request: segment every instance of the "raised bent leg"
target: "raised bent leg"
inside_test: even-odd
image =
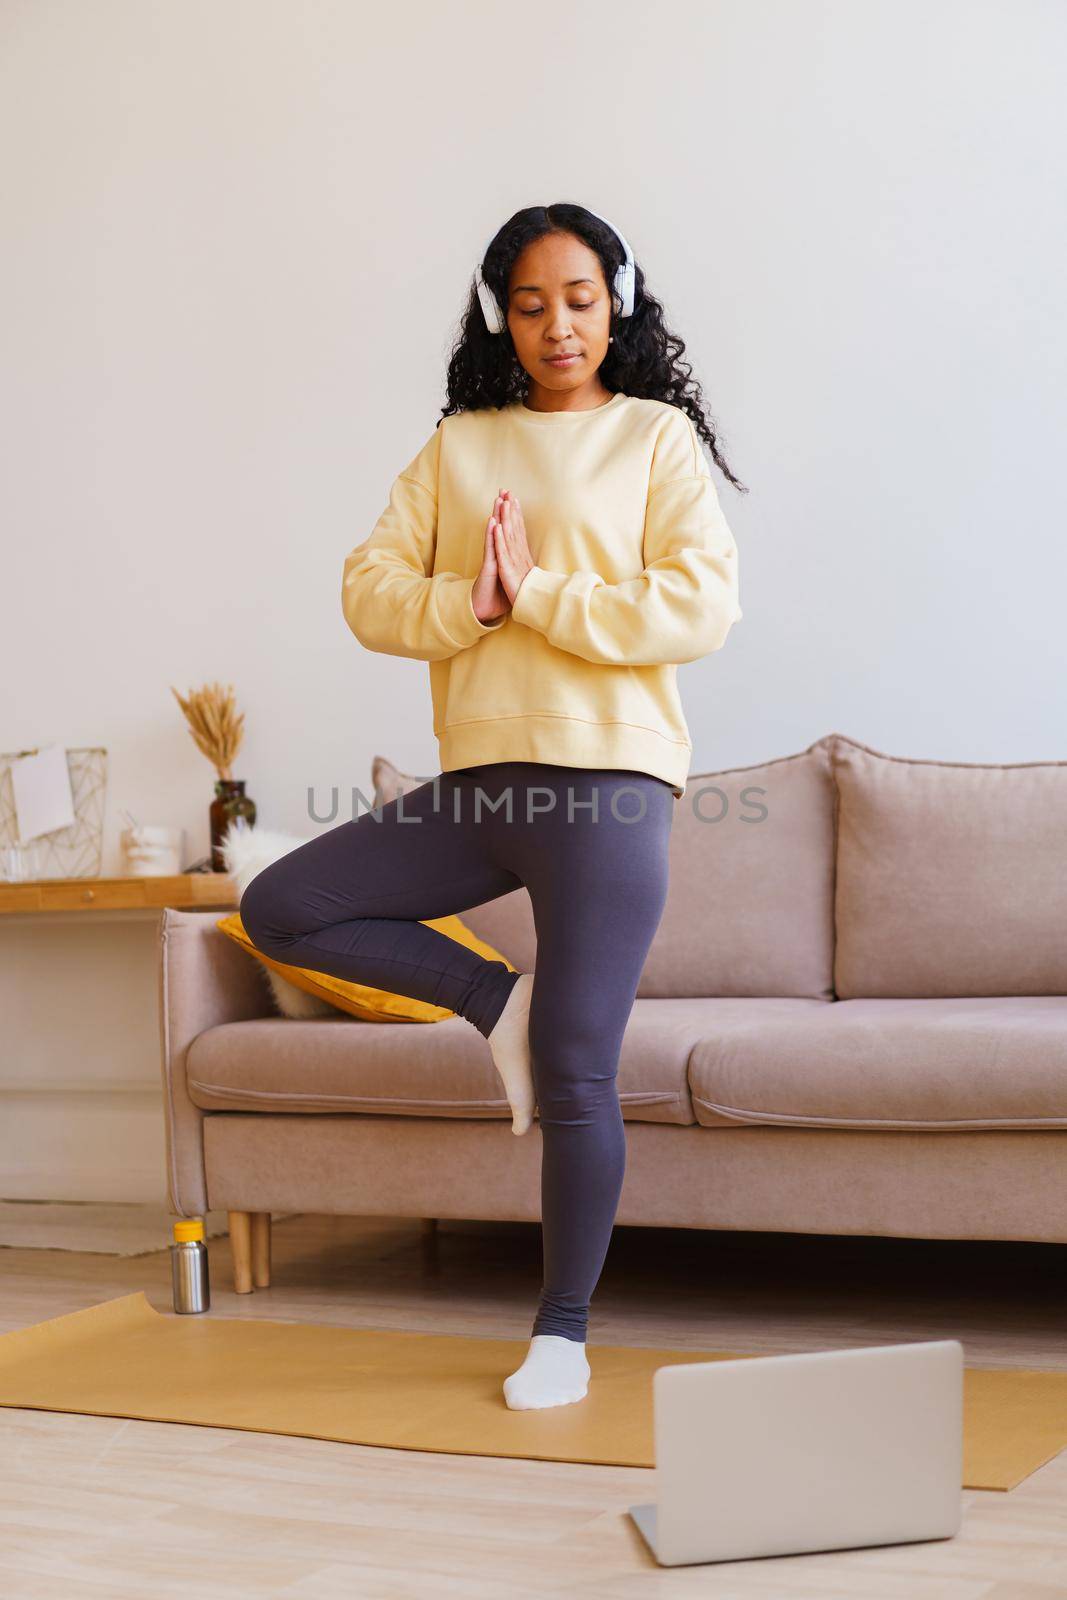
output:
[[[521,887],[521,879],[497,863],[489,846],[490,829],[453,804],[453,785],[445,773],[387,805],[333,828],[266,867],[251,882],[239,902],[242,921],[255,947],[278,960],[443,1006],[461,1015],[487,1037],[499,1017],[519,976],[500,961],[489,960],[424,924],[428,921],[463,911]]]

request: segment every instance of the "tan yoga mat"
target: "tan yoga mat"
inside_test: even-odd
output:
[[[643,1467],[653,1467],[652,1374],[662,1365],[734,1358],[736,1353],[587,1345],[593,1377],[588,1396],[579,1403],[537,1411],[510,1411],[503,1400],[501,1382],[523,1359],[529,1342],[218,1317],[209,1314],[160,1314],[140,1291],[0,1336],[0,1405],[155,1420],[433,1452]],[[1009,1490],[1067,1446],[1067,1370],[967,1369],[965,1373],[964,1487]]]

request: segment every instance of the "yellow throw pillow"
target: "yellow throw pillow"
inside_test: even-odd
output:
[[[380,1022],[416,1021],[435,1022],[456,1015],[450,1009],[336,977],[329,974],[282,963],[260,952],[247,935],[238,911],[217,920],[217,926],[251,955],[298,988],[361,1020]],[[474,934],[456,914],[436,919],[421,919],[430,927],[488,959],[502,961],[510,971],[518,970],[504,956]]]

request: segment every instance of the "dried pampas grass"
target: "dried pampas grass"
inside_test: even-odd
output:
[[[185,698],[172,686],[172,691],[180,706],[196,745],[215,767],[219,778],[226,781],[232,779],[232,767],[243,740],[244,713],[237,713],[232,683],[226,687],[214,683],[192,691]]]

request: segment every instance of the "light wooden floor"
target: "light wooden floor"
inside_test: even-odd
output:
[[[418,1453],[225,1430],[1,1408],[0,1413],[0,1593],[5,1600],[262,1599],[357,1600],[534,1600],[571,1596],[594,1600],[703,1596],[828,1600],[1063,1600],[1067,1595],[1067,1451],[1008,1494],[966,1490],[963,1532],[953,1541],[668,1570],[656,1567],[625,1512],[629,1504],[653,1498],[651,1471]],[[1067,1247],[617,1229],[594,1307],[589,1341],[782,1352],[921,1338],[959,1337],[970,1365],[1067,1366]],[[273,1287],[235,1295],[227,1239],[211,1243],[213,1314],[526,1338],[540,1277],[539,1231],[535,1225],[443,1222],[435,1238],[423,1239],[419,1223],[307,1216],[273,1223]],[[56,1251],[0,1249],[0,1332],[141,1289],[159,1311],[171,1311],[168,1254],[126,1259]]]

